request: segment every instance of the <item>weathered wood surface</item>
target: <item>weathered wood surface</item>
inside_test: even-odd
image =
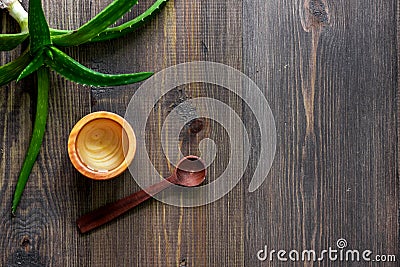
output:
[[[276,120],[278,141],[274,164],[266,182],[255,192],[249,193],[247,189],[258,158],[257,124],[247,107],[239,99],[222,88],[198,84],[185,86],[168,95],[148,120],[148,149],[158,170],[166,176],[170,171],[160,150],[159,130],[171,106],[186,97],[206,96],[222,100],[234,108],[245,121],[254,149],[247,173],[236,187],[222,199],[208,205],[196,208],[178,208],[151,201],[113,222],[87,235],[79,235],[74,222],[79,215],[140,189],[128,172],[114,181],[94,182],[80,176],[69,162],[66,145],[69,131],[81,117],[92,111],[107,110],[123,115],[131,97],[140,84],[111,88],[90,88],[72,83],[53,73],[51,77],[50,112],[44,144],[29,181],[16,217],[10,215],[12,194],[28,143],[32,127],[34,81],[28,79],[2,87],[0,93],[0,177],[0,266],[180,266],[316,266],[367,266],[366,262],[315,262],[279,263],[275,255],[274,261],[259,261],[255,254],[266,245],[269,250],[335,249],[338,238],[347,239],[349,249],[372,250],[375,254],[392,254],[399,257],[398,138],[398,3],[394,0],[360,0],[352,1],[302,0],[294,1],[272,0],[218,1],[170,0],[162,12],[143,29],[125,38],[67,49],[67,53],[93,69],[110,73],[118,73],[151,70],[156,72],[178,63],[201,60],[221,62],[244,72],[261,88],[270,104]],[[63,0],[51,1],[44,0],[43,5],[51,27],[74,29],[92,17],[111,1]],[[220,146],[218,162],[208,170],[211,178],[219,175],[229,159],[229,145],[224,130],[210,120],[196,139],[182,133],[182,152],[187,153],[196,151],[196,145],[202,137],[213,137]],[[17,26],[1,11],[1,32],[12,32]],[[150,5],[152,0],[142,1],[124,20],[132,18]],[[0,62],[4,65],[22,50],[18,47],[14,52],[1,53]],[[397,266],[398,262],[382,264],[378,266]]]

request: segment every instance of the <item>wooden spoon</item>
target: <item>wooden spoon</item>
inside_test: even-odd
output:
[[[205,180],[206,172],[206,168],[204,162],[199,157],[190,155],[185,157],[180,160],[173,174],[169,177],[156,184],[150,186],[144,190],[139,191],[126,197],[101,207],[78,218],[77,225],[81,233],[85,233],[94,229],[114,219],[140,204],[156,194],[167,188],[173,184],[189,187],[199,186]]]

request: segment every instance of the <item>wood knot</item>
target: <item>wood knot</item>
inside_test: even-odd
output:
[[[199,133],[204,127],[204,123],[203,119],[196,118],[189,122],[189,129],[190,133],[195,134]]]
[[[29,252],[30,248],[31,242],[28,236],[24,236],[20,244],[21,248],[25,250],[27,252]]]
[[[309,3],[308,10],[315,20],[316,22],[324,24],[328,24],[329,21],[328,12],[324,3],[320,0],[311,0]]]
[[[301,19],[302,25],[304,30],[308,32],[315,28],[319,28],[328,25],[330,22],[330,17],[328,8],[326,0],[305,0],[301,14]]]
[[[187,264],[186,259],[182,259],[179,266],[182,267],[187,266]]]

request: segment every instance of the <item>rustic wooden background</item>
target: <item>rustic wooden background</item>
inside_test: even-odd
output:
[[[67,53],[87,66],[103,72],[118,73],[152,70],[156,72],[174,64],[196,60],[221,62],[244,72],[262,89],[275,116],[278,140],[274,164],[266,182],[255,192],[249,193],[247,189],[258,160],[257,123],[246,105],[226,90],[199,84],[179,88],[160,102],[161,108],[150,117],[148,127],[148,147],[155,165],[163,175],[170,173],[165,160],[160,152],[159,127],[172,105],[186,98],[205,96],[220,99],[232,106],[245,121],[254,147],[251,161],[242,180],[227,196],[211,204],[196,208],[178,208],[151,201],[111,223],[89,234],[80,235],[74,222],[80,215],[139,189],[129,173],[108,182],[94,182],[79,175],[69,162],[66,145],[69,131],[80,118],[93,111],[106,110],[123,115],[131,97],[140,84],[111,88],[90,88],[70,82],[53,73],[51,77],[50,112],[46,134],[40,155],[32,173],[16,217],[10,215],[12,194],[31,134],[34,105],[34,81],[29,78],[18,84],[12,83],[0,89],[0,266],[280,266],[284,263],[257,260],[256,253],[262,248],[291,250],[335,248],[338,238],[345,238],[352,249],[371,250],[376,254],[392,254],[399,257],[398,102],[398,28],[399,7],[397,0],[272,0],[216,1],[170,0],[161,13],[141,30],[122,39],[66,49]],[[65,0],[44,0],[42,4],[51,27],[74,29],[95,15],[111,1]],[[208,170],[211,178],[221,173],[229,160],[229,144],[225,144],[227,133],[216,123],[207,120],[204,129],[195,137],[182,133],[182,151],[195,153],[198,141],[204,137],[214,138],[219,145],[218,161]],[[288,263],[284,266],[367,266],[367,263],[325,262]],[[17,26],[5,12],[0,12],[1,32],[14,32]],[[128,20],[146,9],[154,1],[144,0],[123,19]],[[20,47],[12,52],[0,52],[0,64],[8,62],[22,51]],[[398,266],[398,262],[372,265]]]

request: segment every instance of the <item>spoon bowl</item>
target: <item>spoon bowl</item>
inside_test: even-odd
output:
[[[172,182],[177,185],[188,187],[192,187],[197,186],[204,182],[206,175],[206,167],[203,161],[199,157],[195,156],[187,156],[180,160],[177,165],[174,173],[176,180]]]

